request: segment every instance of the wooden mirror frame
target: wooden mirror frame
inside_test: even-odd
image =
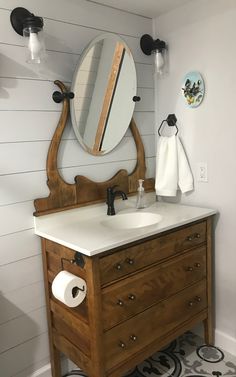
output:
[[[57,163],[58,152],[63,132],[65,128],[69,114],[69,100],[65,97],[63,101],[62,112],[58,124],[51,141],[48,152],[46,165],[47,177],[47,183],[50,193],[48,197],[36,199],[34,202],[35,210],[34,215],[38,216],[55,212],[79,207],[104,201],[106,198],[106,189],[111,186],[118,185],[120,190],[124,191],[127,195],[131,195],[137,192],[138,179],[144,179],[144,186],[146,191],[154,191],[154,178],[145,179],[146,166],[145,161],[145,154],[143,144],[133,117],[131,121],[130,128],[136,145],[137,153],[137,160],[136,165],[132,173],[128,174],[127,170],[121,169],[109,180],[102,182],[96,182],[89,179],[84,176],[79,175],[74,178],[75,184],[68,184],[61,176],[58,170]],[[67,87],[59,80],[53,82],[58,86],[62,93],[67,93]]]

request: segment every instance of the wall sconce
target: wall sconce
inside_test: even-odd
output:
[[[14,30],[20,35],[24,37],[26,47],[28,52],[26,61],[29,63],[34,63],[38,64],[42,62],[46,58],[46,54],[45,49],[43,37],[43,24],[44,26],[43,18],[35,16],[32,12],[31,14],[27,9],[20,7],[16,7],[11,13],[10,18],[11,24]]]
[[[153,40],[153,39],[150,35],[146,34],[141,37],[140,44],[141,50],[142,50],[144,54],[149,55],[153,52],[155,53],[155,65],[156,71],[158,74],[162,74],[165,63],[164,56],[164,52],[167,48],[166,44],[165,42],[160,40],[160,39]]]

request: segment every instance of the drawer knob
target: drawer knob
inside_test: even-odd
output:
[[[198,302],[201,302],[201,297],[197,296],[196,296],[195,300]]]
[[[137,340],[137,336],[133,334],[133,335],[130,336],[130,338],[132,341],[136,341]]]
[[[115,267],[117,270],[121,270],[121,264],[119,263],[115,265]]]
[[[192,272],[193,271],[193,267],[189,266],[187,269],[187,271]]]
[[[199,263],[195,263],[195,267],[200,268],[201,266],[201,264]]]
[[[136,296],[133,294],[131,294],[128,296],[129,300],[133,300],[131,301],[135,300]]]
[[[188,241],[191,241],[197,238],[198,240],[201,236],[200,233],[196,233],[194,234],[193,234],[189,236],[186,237],[187,242]]]
[[[117,304],[117,305],[122,306],[124,305],[124,302],[122,300],[118,299]]]
[[[126,344],[122,341],[121,342],[120,340],[119,345],[122,349],[125,349],[126,348]]]
[[[134,259],[128,258],[127,257],[126,261],[129,265],[133,265],[134,263]]]
[[[194,301],[189,301],[188,305],[190,306],[188,307],[192,307],[194,303],[192,302]]]
[[[188,241],[192,241],[193,239],[193,237],[191,236],[187,236],[186,239]]]

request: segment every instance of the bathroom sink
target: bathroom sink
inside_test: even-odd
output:
[[[131,196],[128,200],[117,200],[115,204],[116,216],[106,216],[107,207],[105,203],[99,203],[91,205],[54,213],[42,216],[34,217],[35,227],[35,233],[42,237],[89,256],[93,256],[120,246],[146,238],[201,219],[213,215],[217,211],[209,209],[187,206],[162,202],[156,202],[156,193],[146,193],[146,197],[147,207],[139,210],[135,208],[136,198]]]
[[[130,213],[123,213],[115,215],[110,217],[105,220],[101,221],[101,224],[106,227],[114,229],[130,229],[141,228],[159,223],[162,219],[162,216],[158,214],[146,212],[134,212]]]

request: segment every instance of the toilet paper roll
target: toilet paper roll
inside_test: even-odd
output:
[[[74,275],[67,271],[62,271],[57,274],[52,283],[52,292],[55,297],[60,301],[69,307],[75,307],[81,304],[83,300],[84,300],[86,296],[87,288],[85,280],[81,278]]]

